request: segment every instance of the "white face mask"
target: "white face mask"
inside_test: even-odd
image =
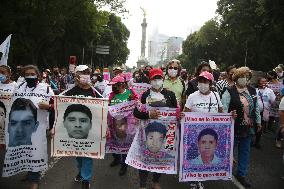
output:
[[[204,94],[205,93],[209,91],[210,89],[210,88],[209,84],[203,83],[198,83],[198,86],[197,86],[200,92]]]
[[[172,69],[168,69],[168,73],[170,77],[176,77],[178,73],[178,70]]]
[[[157,90],[161,88],[162,88],[163,84],[163,80],[161,79],[155,79],[151,81],[151,84],[153,88]]]
[[[97,80],[97,76],[93,76],[92,78],[93,80]]]
[[[91,82],[90,77],[90,75],[80,75],[80,83],[83,84],[87,84]]]
[[[248,82],[247,78],[238,78],[237,82],[240,87],[245,87],[246,86]]]

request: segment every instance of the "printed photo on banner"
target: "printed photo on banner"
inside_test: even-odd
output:
[[[219,180],[232,180],[233,145],[233,120],[230,114],[218,114],[187,112],[182,120],[181,131],[180,158],[180,173],[179,178],[181,182],[192,181]]]
[[[54,97],[55,105],[55,125],[54,123],[55,133],[54,138],[52,142],[52,156],[78,156],[96,158],[103,158],[105,153],[105,144],[107,121],[107,101],[102,99],[86,98],[56,96]]]
[[[0,92],[0,145],[3,144],[5,144],[5,126],[7,114],[9,110],[6,108],[9,108],[11,99],[11,94],[1,91]]]
[[[47,156],[46,125],[39,123],[45,123],[46,116],[44,110],[38,110],[34,103],[30,99],[20,98],[16,98],[8,109],[10,110],[6,117],[6,127],[5,131],[6,151],[3,169],[3,177],[11,176],[24,171],[31,171],[35,172],[45,170],[47,167]]]
[[[171,174],[177,174],[177,160],[178,154],[177,149],[178,131],[176,115],[176,109],[170,108],[159,108],[162,116],[157,120],[141,121],[141,125],[136,134],[126,159],[127,164],[138,169],[145,170],[152,172]]]
[[[128,101],[130,102],[126,102],[111,106],[109,106],[109,110],[108,125],[109,136],[107,138],[106,149],[106,153],[127,154],[130,147],[133,141],[136,131],[136,125],[138,124],[138,120],[133,116],[133,111],[136,105],[136,101]]]

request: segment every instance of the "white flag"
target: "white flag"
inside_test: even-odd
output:
[[[10,34],[6,39],[0,46],[0,52],[2,52],[2,56],[0,61],[0,65],[7,65],[8,56],[9,52],[10,45],[11,35],[13,34]]]

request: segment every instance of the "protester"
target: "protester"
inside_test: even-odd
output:
[[[223,80],[221,80],[216,83],[216,87],[217,91],[219,94],[222,99],[222,96],[228,87],[230,87],[234,85],[234,80],[233,82],[232,77],[235,71],[236,71],[236,67],[234,65],[232,66],[227,67],[226,72],[226,78]]]
[[[110,93],[109,100],[109,106],[112,106],[120,103],[127,102],[132,100],[136,100],[139,98],[138,97],[134,91],[129,89],[127,89],[127,85],[124,78],[120,75],[119,75],[115,77],[114,77],[109,84],[112,86],[112,92]],[[110,167],[113,167],[120,164],[121,165],[119,173],[119,176],[122,176],[126,174],[127,170],[127,165],[125,162],[125,161],[127,154],[114,154],[113,152],[113,155],[114,159],[110,165]],[[110,127],[114,127],[116,126],[111,124],[113,124],[113,119],[115,118],[108,118]]]
[[[185,106],[184,111],[185,112],[195,112],[214,113],[223,112],[223,106],[221,102],[219,94],[217,92],[211,91],[211,89],[214,79],[213,75],[207,71],[204,71],[200,73],[200,75],[196,78],[197,82],[197,86],[198,90],[188,96]],[[190,188],[193,189],[203,189],[204,185],[200,182],[190,182]],[[197,159],[193,162],[197,163]]]
[[[94,73],[93,79],[96,81],[94,85],[95,88],[99,90],[98,91],[101,93],[99,94],[103,94],[105,90],[105,89],[108,85],[109,82],[106,80],[104,80],[103,75],[100,73],[96,73],[95,75]]]
[[[280,90],[282,83],[276,78],[278,77],[276,72],[274,71],[270,71],[267,73],[268,87],[272,87],[271,89],[273,90],[276,97],[275,101],[271,104],[271,106],[269,114],[269,120],[267,126],[268,129],[272,131],[274,130],[276,131],[276,135],[275,146],[277,148],[281,148],[281,142],[277,140],[277,133],[279,126],[279,106],[281,98]],[[275,129],[274,128],[275,126]]]
[[[237,173],[236,177],[241,184],[245,187],[251,187],[251,183],[247,179],[249,163],[250,155],[250,150],[252,138],[254,134],[254,127],[256,126],[258,132],[261,128],[261,118],[259,108],[257,101],[256,90],[248,84],[252,76],[251,71],[248,67],[239,67],[235,72],[232,78],[235,83],[232,87],[228,88],[223,95],[222,100],[224,111],[228,112],[236,110],[237,114],[237,119],[236,117],[234,128],[235,146],[238,150],[238,154]]]
[[[164,80],[163,71],[160,69],[154,68],[149,71],[149,75],[150,83],[152,86],[152,88],[143,93],[141,97],[141,103],[147,106],[154,107],[164,107],[177,108],[177,101],[174,93],[164,88],[163,87],[163,78]],[[138,118],[139,119],[158,119],[160,116],[160,112],[156,110],[152,110],[147,112],[139,110],[136,107],[134,110],[134,116]],[[144,170],[139,170],[140,189],[145,189],[149,172]],[[153,179],[152,188],[155,189],[161,189],[159,182],[161,175],[160,173],[153,173]]]
[[[100,98],[100,96],[94,91],[90,85],[91,81],[90,77],[91,73],[89,67],[85,65],[78,65],[75,69],[75,86],[69,90],[65,93],[62,95],[69,96],[87,97]],[[82,182],[82,189],[90,189],[91,187],[91,183],[93,171],[93,162],[92,158],[82,157],[76,157],[78,172],[77,176],[74,178],[75,182]]]
[[[48,118],[48,114],[47,110],[51,109],[48,98],[43,101],[43,99],[41,95],[45,95],[45,96],[50,98],[54,94],[51,88],[47,85],[43,83],[39,83],[39,78],[41,74],[40,73],[37,67],[32,65],[28,65],[23,68],[23,72],[25,77],[25,82],[21,83],[13,92],[18,94],[25,93],[37,93],[42,94],[38,96],[34,95],[26,96],[21,97],[29,100],[34,104],[32,105],[38,108],[37,113],[41,112],[47,116]],[[29,171],[27,177],[27,178],[30,183],[30,189],[37,189],[39,185],[40,177],[40,172],[35,172]],[[44,125],[43,128],[48,128],[48,121],[43,121],[45,122],[39,122],[37,127],[40,127],[40,125]],[[38,140],[40,140],[46,141],[46,130],[44,129],[40,136],[43,136],[44,138]],[[46,149],[48,147],[46,146],[41,146],[42,149]],[[46,145],[46,142],[42,142],[44,143],[39,143],[44,145]],[[14,98],[18,98],[15,95]],[[47,159],[47,154],[45,154],[45,155]],[[21,131],[24,132],[24,130]],[[33,120],[36,121],[38,120]]]
[[[262,120],[262,129],[258,131],[256,130],[255,129],[256,135],[254,143],[254,147],[258,148],[262,147],[260,145],[260,141],[262,133],[263,132],[266,130],[267,125],[269,118],[269,113],[272,105],[275,101],[276,97],[274,93],[271,89],[267,87],[267,82],[266,78],[262,77],[261,76],[258,80],[258,88],[256,89],[257,97],[258,104]]]
[[[195,75],[194,76],[196,77],[188,82],[188,86],[186,92],[186,96],[188,96],[196,91],[198,91],[197,84],[198,84],[197,79],[198,75],[199,76],[201,72],[206,71],[210,72],[211,74],[212,70],[208,62],[202,61],[201,64],[200,63],[196,69]]]
[[[181,80],[179,76],[180,76],[181,67],[180,62],[179,60],[173,60],[169,61],[166,67],[166,74],[165,79],[163,85],[164,88],[173,92],[174,92],[177,99],[177,101],[180,107],[181,107],[182,109],[185,102],[185,83]]]
[[[0,91],[2,91],[8,93],[13,93],[15,88],[17,85],[17,83],[16,82],[11,80],[11,71],[10,67],[5,65],[1,65],[0,68]]]

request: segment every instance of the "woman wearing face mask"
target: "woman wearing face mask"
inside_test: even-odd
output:
[[[109,100],[109,106],[112,106],[120,103],[127,102],[132,100],[136,100],[139,98],[138,97],[135,92],[131,89],[127,89],[127,85],[124,78],[120,75],[119,75],[115,77],[114,77],[109,84],[112,86],[112,92],[110,93]],[[114,159],[110,165],[111,168],[120,164],[121,166],[119,173],[119,176],[122,176],[126,174],[127,170],[127,165],[125,162],[125,161],[127,154],[112,154],[114,158]],[[111,125],[112,127],[113,119],[109,117],[111,119],[108,119],[109,123],[108,125]]]
[[[168,90],[163,87],[163,71],[160,69],[154,68],[149,71],[149,77],[151,86],[152,85],[151,89],[148,90],[143,93],[141,97],[141,103],[147,106],[156,107],[164,107],[177,108],[177,101],[174,93],[173,92]],[[134,111],[134,116],[139,119],[158,119],[160,116],[160,112],[156,110],[154,110],[147,112],[141,111],[137,109],[139,108],[135,108]],[[149,172],[144,170],[139,170],[140,188],[141,189],[145,189]],[[153,179],[152,188],[155,189],[161,189],[159,182],[161,175],[160,173],[153,173]]]
[[[180,106],[182,109],[185,102],[185,85],[184,81],[181,80],[179,76],[181,69],[180,61],[178,60],[171,60],[168,64],[166,68],[166,70],[167,76],[165,77],[164,84],[164,88],[165,88],[175,93],[175,95]]]
[[[236,67],[234,64],[233,66],[229,66],[226,70],[226,75],[225,79],[221,80],[216,83],[216,88],[220,96],[221,97],[228,87],[230,87],[234,85],[234,80],[233,82],[232,77],[235,71],[236,71]]]
[[[219,95],[217,92],[211,91],[212,84],[214,80],[214,78],[212,74],[207,71],[204,71],[196,78],[198,83],[197,82],[198,91],[195,92],[189,95],[184,108],[184,112],[194,112],[215,113],[222,113],[223,111],[223,106],[220,99]],[[190,182],[190,188],[195,189],[203,189],[204,187],[202,183],[203,182]]]
[[[251,183],[247,179],[248,170],[250,153],[251,141],[254,134],[254,127],[257,127],[257,131],[260,131],[261,127],[261,118],[259,108],[257,101],[257,96],[255,88],[254,88],[249,85],[249,81],[252,75],[250,69],[247,67],[239,67],[233,75],[233,80],[235,83],[235,85],[227,89],[223,95],[222,99],[223,107],[225,112],[236,110],[237,114],[237,118],[235,120],[234,129],[235,145],[234,147],[238,149],[237,178],[240,183],[245,187],[250,187]]]
[[[15,81],[13,81],[9,78],[11,78],[11,71],[10,67],[5,65],[1,65],[0,68],[0,91],[6,92],[9,93],[13,93],[14,90],[17,85]]]
[[[275,101],[276,97],[272,89],[268,88],[267,86],[267,82],[266,78],[262,77],[258,79],[258,87],[256,90],[258,103],[261,115],[262,121],[262,128],[260,131],[256,131],[256,135],[254,143],[254,147],[258,148],[262,147],[260,145],[260,141],[262,133],[263,132],[265,132],[266,128],[269,118],[269,113],[272,105]]]
[[[20,97],[25,98],[31,100],[38,110],[36,111],[45,115],[42,117],[48,117],[48,110],[52,109],[52,105],[50,104],[51,98],[54,94],[50,86],[44,83],[40,83],[39,81],[40,73],[37,67],[32,65],[28,65],[23,68],[24,78],[25,76],[25,81],[20,84],[16,88],[14,91],[12,100],[19,98],[19,94],[26,94]],[[40,176],[40,172],[37,172],[29,171],[26,179],[30,182],[30,186],[29,189],[37,189],[39,184]],[[43,141],[39,143],[41,144],[47,144],[46,137],[46,130],[44,129],[36,129],[40,132],[43,132],[38,136],[43,136],[43,138],[39,138],[36,140],[41,140]],[[49,124],[47,120],[45,121],[40,121],[38,127],[36,128],[48,128]],[[41,151],[40,149],[46,149],[47,152],[47,147],[48,146],[44,145],[37,148]],[[31,95],[33,94],[38,94],[36,95]],[[47,153],[46,155],[46,160],[47,158]]]
[[[12,94],[14,91],[17,85],[16,82],[15,82],[10,79],[11,75],[11,71],[10,67],[5,65],[1,65],[0,68],[0,93],[8,94]],[[0,144],[0,149],[5,147],[5,145],[4,144]],[[5,125],[4,123],[4,119],[1,119],[2,123],[0,123],[1,125]],[[4,132],[4,130],[0,130],[0,132]]]

